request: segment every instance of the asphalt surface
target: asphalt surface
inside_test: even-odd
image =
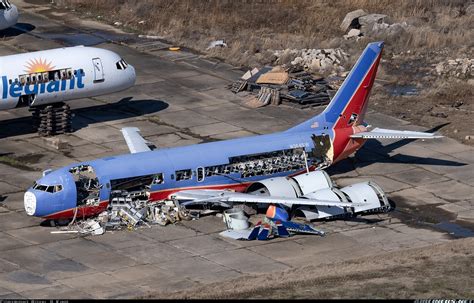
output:
[[[322,109],[301,109],[285,106],[250,109],[242,106],[242,98],[231,93],[225,86],[243,74],[229,65],[203,58],[197,54],[184,50],[177,52],[168,51],[166,42],[141,38],[93,21],[81,20],[67,12],[17,1],[22,15],[16,27],[3,33],[4,38],[0,40],[0,55],[82,44],[115,50],[137,69],[137,84],[124,92],[69,102],[75,114],[73,134],[57,136],[69,145],[65,150],[59,150],[50,145],[50,141],[33,132],[28,109],[22,109],[0,112],[0,155],[15,158],[30,169],[13,164],[0,164],[0,298],[133,298],[159,291],[179,291],[196,285],[225,280],[248,274],[277,272],[310,264],[327,264],[343,260],[418,247],[425,247],[458,237],[471,236],[474,223],[473,193],[474,179],[474,149],[448,138],[431,141],[370,142],[354,156],[340,163],[328,171],[337,184],[342,186],[365,180],[373,180],[380,184],[396,207],[394,212],[353,219],[314,223],[329,234],[325,237],[299,235],[284,239],[242,242],[222,238],[217,234],[226,228],[221,219],[213,216],[163,227],[146,228],[133,231],[108,232],[104,235],[83,237],[69,234],[51,234],[54,228],[40,225],[43,220],[26,216],[23,207],[23,192],[48,168],[54,169],[70,163],[129,152],[119,130],[126,126],[139,126],[142,135],[158,147],[169,147],[281,131],[314,115]],[[369,111],[367,119],[371,125],[395,129],[426,130],[402,120]]]

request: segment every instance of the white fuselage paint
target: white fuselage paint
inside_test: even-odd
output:
[[[0,57],[0,111],[21,106],[35,106],[60,102],[106,94],[126,89],[134,85],[136,76],[135,70],[132,66],[125,63],[119,55],[111,51],[93,47],[75,46],[13,55]],[[28,95],[32,98],[24,98]]]
[[[9,4],[7,8],[4,8],[7,6],[3,6],[3,9],[0,9],[0,30],[2,30],[10,27],[16,24],[19,16],[17,7],[14,5]]]

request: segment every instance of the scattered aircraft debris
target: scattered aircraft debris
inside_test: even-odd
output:
[[[304,224],[291,221],[288,220],[288,215],[284,209],[272,205],[268,207],[266,215],[262,221],[258,221],[253,228],[243,228],[239,225],[226,224],[228,229],[220,233],[221,236],[237,240],[267,240],[279,237],[289,237],[295,234],[311,234],[325,236],[325,232],[317,229],[313,226],[309,224]]]
[[[148,197],[144,196],[142,192],[120,192],[117,196],[112,199],[107,209],[94,218],[83,220],[77,220],[77,207],[74,216],[71,222],[66,227],[62,227],[50,233],[78,233],[82,235],[101,235],[108,230],[117,230],[124,229],[133,230],[143,226],[150,227],[155,224],[163,226],[175,223],[182,220],[190,220],[199,218],[199,212],[195,211],[193,212],[181,206],[177,205],[172,201],[168,201],[160,203],[150,203]]]

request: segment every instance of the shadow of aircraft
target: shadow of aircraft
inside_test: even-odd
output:
[[[33,31],[36,27],[34,25],[27,23],[18,23],[13,26],[9,28],[0,31],[0,38],[9,38],[19,36],[19,35]]]
[[[425,157],[414,156],[398,154],[394,155],[390,155],[389,153],[418,139],[404,139],[384,146],[379,140],[367,140],[363,147],[357,151],[353,157],[345,159],[330,167],[326,170],[330,175],[337,174],[346,173],[355,169],[367,166],[374,163],[390,163],[394,164],[401,163],[407,163],[442,166],[464,166],[468,164],[455,161]],[[425,132],[431,133],[435,132],[450,123],[444,123]]]
[[[76,131],[89,125],[92,124],[117,120],[136,117],[161,111],[168,107],[168,103],[160,100],[138,100],[132,101],[131,97],[120,100],[119,102],[93,106],[76,109],[72,109],[72,112],[75,116],[72,120],[73,131]],[[28,134],[36,132],[32,124],[32,116],[27,116],[25,117],[16,118],[0,121],[0,139],[3,138]]]

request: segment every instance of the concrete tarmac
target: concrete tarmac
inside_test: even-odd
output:
[[[57,136],[69,145],[63,150],[57,150],[32,130],[30,114],[26,108],[0,112],[0,212],[0,298],[134,298],[158,291],[179,291],[196,285],[231,279],[249,274],[277,272],[310,264],[326,264],[358,257],[427,246],[472,234],[474,223],[474,149],[448,138],[430,141],[370,141],[355,155],[327,170],[339,186],[371,179],[380,184],[397,208],[391,213],[366,216],[350,220],[338,220],[314,223],[329,234],[325,237],[299,235],[284,239],[242,242],[223,238],[217,234],[226,227],[221,219],[211,216],[164,227],[155,226],[134,231],[117,231],[98,236],[81,237],[69,234],[50,234],[54,228],[40,225],[43,220],[26,216],[23,207],[23,193],[48,168],[54,169],[71,163],[129,152],[119,129],[126,126],[138,126],[143,136],[158,147],[170,147],[281,131],[318,113],[321,109],[300,109],[284,105],[250,109],[242,105],[243,100],[229,91],[225,86],[242,75],[242,71],[226,64],[208,59],[189,51],[169,52],[167,42],[142,38],[94,21],[80,19],[71,13],[44,6],[17,1],[21,12],[19,24],[2,34],[6,37],[0,40],[0,55],[83,44],[112,50],[118,53],[137,69],[137,82],[134,87],[122,92],[94,98],[76,100],[69,103],[74,111],[74,133]],[[368,122],[375,126],[398,129],[427,130],[402,120],[371,111],[369,104]],[[4,161],[5,157],[17,159],[14,163]]]

